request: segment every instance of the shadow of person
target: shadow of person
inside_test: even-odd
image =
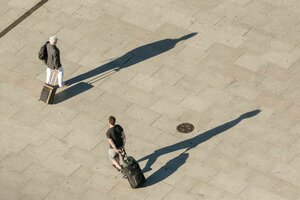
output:
[[[57,104],[62,102],[79,94],[87,91],[93,88],[94,87],[90,84],[84,82],[81,82],[74,84],[73,87],[69,87],[62,91],[56,94],[54,100],[53,104]]]
[[[143,170],[144,172],[152,170],[151,169],[151,167],[153,163],[157,160],[157,158],[161,156],[175,151],[185,149],[184,153],[204,142],[217,135],[233,127],[245,119],[250,118],[260,113],[262,111],[258,109],[253,111],[245,113],[241,115],[237,118],[233,120],[216,127],[201,134],[195,136],[195,137],[182,141],[175,144],[164,147],[154,151],[153,153],[143,157],[137,161],[140,162],[146,160],[147,160],[147,162]]]
[[[169,161],[163,166],[148,177],[146,182],[144,186],[143,184],[143,187],[147,187],[155,184],[167,178],[178,170],[181,166],[185,164],[189,156],[189,154],[184,152],[174,158]]]
[[[151,58],[163,53],[175,47],[177,43],[188,39],[196,35],[198,33],[191,33],[176,39],[166,39],[154,42],[137,48],[130,51],[118,58],[108,63],[103,65],[84,73],[74,77],[66,81],[70,84],[70,85],[90,78],[102,73],[113,69],[116,71],[118,71],[122,69]]]

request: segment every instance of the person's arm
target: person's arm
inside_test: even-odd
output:
[[[125,148],[126,138],[125,132],[123,131],[122,130],[122,134],[123,144],[123,148]]]
[[[53,55],[53,61],[54,69],[57,70],[61,67],[60,57],[60,53],[58,49],[56,50],[55,51]]]
[[[111,146],[114,150],[118,151],[115,145],[115,144],[111,138],[108,138],[108,141]]]

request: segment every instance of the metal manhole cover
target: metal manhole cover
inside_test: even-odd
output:
[[[189,133],[193,131],[194,130],[194,126],[190,123],[183,123],[177,126],[177,131],[181,133]]]

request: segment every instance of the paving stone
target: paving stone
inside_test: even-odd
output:
[[[68,143],[72,145],[77,146],[88,151],[89,151],[95,147],[99,142],[97,137],[89,135],[82,131],[78,130],[75,129],[65,137],[64,136],[64,140]]]
[[[283,163],[287,164],[291,162],[296,157],[297,153],[296,154],[297,150],[296,143],[294,143],[294,144],[287,147],[287,146],[278,145],[274,145],[268,150],[267,155],[271,157],[273,159],[275,159]]]
[[[197,192],[193,192],[192,188],[196,188],[195,184],[196,185],[199,184],[200,186],[199,181],[200,183],[199,179],[189,176],[185,176],[181,178],[180,181],[177,182],[174,186],[179,189],[186,191],[192,191],[192,193],[196,193]]]
[[[65,176],[69,176],[70,175],[80,167],[80,165],[76,163],[71,162],[64,159],[60,156],[52,155],[54,156],[50,155],[43,163],[43,165],[48,167],[48,168],[53,170]]]
[[[58,190],[55,190],[53,191],[47,195],[44,199],[47,200],[53,200],[64,199],[68,200],[75,199],[73,200],[79,199],[80,196],[75,195],[69,192],[66,192]]]
[[[9,199],[14,200],[18,200],[23,199],[24,196],[19,192],[17,192],[14,190],[3,187],[0,187],[1,192],[1,196],[0,199],[3,200]]]
[[[92,176],[97,172],[93,170],[92,171],[91,167],[83,166],[81,166],[69,176],[68,179],[73,181],[73,180],[77,182],[83,182],[81,183],[85,182]]]
[[[10,153],[12,154],[9,154],[0,161],[2,162],[0,162],[3,169],[8,170],[19,173],[21,173],[29,167],[32,163],[29,161],[25,159],[17,154]]]
[[[287,130],[292,127],[296,124],[298,120],[293,118],[288,115],[284,113],[274,112],[271,117],[267,120],[268,122],[276,127],[283,129],[287,129]],[[283,118],[281,119],[279,121],[279,118]]]
[[[82,1],[62,0],[53,0],[45,3],[0,39],[0,64],[2,71],[0,78],[0,123],[2,128],[0,132],[0,152],[1,200],[80,199],[172,199],[176,198],[225,200],[276,199],[298,200],[299,180],[299,101],[299,17],[299,2],[293,1],[267,0],[263,1],[253,0],[182,0],[178,1],[115,0],[109,2],[93,0]],[[139,160],[148,180],[145,187],[132,191],[127,180],[121,179],[121,174],[112,168],[107,153],[108,143],[104,134],[108,126],[107,117],[115,115],[128,136],[126,147],[130,155]],[[65,69],[65,79],[77,81],[73,86],[58,90],[54,105],[47,105],[38,100],[45,77],[45,67],[33,53],[53,34],[58,34],[62,62]],[[35,0],[28,2],[2,0],[0,4],[0,31],[4,29],[39,1]],[[195,130],[189,134],[179,134],[175,126],[185,122],[193,123]],[[66,93],[77,90],[80,84],[92,83],[90,88],[66,99],[61,97]],[[234,123],[238,116],[256,109],[262,110],[258,115]],[[116,188],[121,193],[114,193]]]
[[[102,192],[102,190],[99,190],[98,188],[96,189],[93,190],[93,189],[90,190],[81,197],[80,200],[109,200],[111,198],[110,195],[107,194]]]
[[[272,191],[276,192],[274,193],[284,198],[289,199],[297,199],[298,196],[299,198],[299,187],[297,187],[293,185],[282,180],[276,184],[273,188]]]
[[[247,152],[242,155],[239,159],[238,157],[239,162],[243,163],[244,165],[248,165],[264,173],[270,172],[273,168],[274,166],[274,162],[272,159],[268,158],[265,157],[267,156],[260,155],[257,153],[255,153]]]
[[[144,141],[146,142],[150,142],[155,143],[162,131],[157,128],[155,128],[151,126],[149,126],[143,123],[131,123],[127,128],[125,133],[129,138],[132,135],[139,138],[139,139]]]
[[[183,168],[184,173],[185,171],[185,175],[187,175],[192,176],[201,180],[205,182],[207,182],[213,178],[218,172],[218,171],[200,163],[193,163],[193,165],[184,165]],[[200,172],[196,174],[193,172],[197,171]]]
[[[20,189],[25,184],[30,180],[28,177],[22,176],[22,175],[15,172],[11,172],[2,170],[0,173],[0,182],[1,188],[8,188],[16,191]]]
[[[58,173],[42,165],[38,164],[32,164],[31,166],[26,169],[23,173],[23,175],[32,179],[33,180],[29,182],[25,185],[28,185],[28,187],[34,187],[32,186],[39,183],[36,182],[41,182],[44,184],[41,186],[47,186],[51,187],[55,184],[60,182],[64,180],[65,177]],[[26,188],[23,187],[22,190]]]
[[[154,122],[154,121],[160,117],[160,114],[151,110],[149,110],[143,107],[136,105],[134,105],[130,107],[123,113],[125,114],[132,118],[143,122],[146,123],[150,124]]]
[[[188,200],[192,200],[200,198],[198,196],[198,195],[193,194],[183,191],[180,189],[174,189],[168,193],[164,198],[164,199],[169,200],[176,198],[184,198]]]
[[[213,185],[200,181],[199,181],[195,183],[193,188],[191,190],[192,193],[195,194],[196,194],[202,198],[209,199],[215,199],[220,196],[223,192],[223,190],[218,188]]]
[[[268,92],[263,92],[259,96],[258,95],[254,101],[260,105],[262,105],[271,108],[273,110],[281,111],[281,112],[286,110],[291,104],[289,101],[284,100],[280,97],[276,97],[275,95]]]
[[[157,112],[158,113],[164,114],[168,116],[170,118],[174,119],[178,119],[182,114],[186,112],[184,108],[177,105],[173,102],[165,100],[161,98],[162,99],[160,99],[150,107],[150,109]]]
[[[294,104],[287,108],[286,112],[285,110],[285,114],[286,114],[291,118],[295,119],[296,120],[300,120],[299,109],[300,111],[300,106],[296,104]]]
[[[184,76],[182,79],[177,82],[175,86],[180,89],[183,89],[191,93],[196,93],[203,90],[204,88],[204,87],[201,81],[193,79],[192,77],[188,76]]]
[[[207,51],[209,53],[215,58],[218,58],[218,60],[229,62],[233,63],[234,62],[244,53],[242,52],[241,52],[237,49],[229,47],[223,44],[217,43],[216,43],[210,47]]]
[[[53,119],[52,117],[48,116],[47,117],[43,117],[45,118],[39,123],[34,123],[37,124],[33,127],[41,131],[45,131],[46,132],[50,135],[52,135],[59,138],[63,138],[65,136],[71,131],[73,130],[73,127],[67,124],[68,123],[61,120]]]
[[[208,101],[208,102],[216,104],[216,106],[221,105],[221,106],[226,105],[228,105],[234,98],[235,97],[221,90],[210,88],[209,87],[205,89],[197,94],[197,96]],[[216,98],[217,97],[219,98]]]
[[[202,71],[197,78],[198,79],[206,85],[210,86],[213,88],[223,89],[227,87],[233,80],[232,78],[228,76],[221,73],[220,73],[216,70],[207,69]]]
[[[95,189],[100,190],[99,192],[103,193],[107,193],[115,187],[119,182],[121,178],[120,176],[118,177],[111,178],[104,181],[103,180],[102,175],[98,173],[95,173],[92,177],[87,180],[84,184],[91,188],[95,190]]]
[[[188,15],[175,11],[177,10],[171,10],[167,9],[163,14],[160,19],[161,21],[166,23],[173,24],[179,27],[186,28],[188,27],[196,21],[196,18],[191,16],[192,15]]]
[[[300,159],[298,155],[295,157],[296,158],[292,160],[291,163],[289,163],[290,166],[296,169],[299,167],[300,163]]]
[[[202,113],[204,112],[211,107],[212,103],[209,101],[205,99],[201,98],[201,96],[195,95],[189,95],[180,102],[180,105],[192,110],[196,111],[200,113]]]
[[[1,58],[0,65],[2,66],[6,66],[6,68],[8,68],[12,69],[19,65],[21,62],[22,64],[22,59],[20,57],[16,57],[13,53],[5,51],[4,50],[1,54]],[[7,69],[8,73],[13,73],[13,71],[8,70]]]
[[[130,185],[129,187],[127,180],[123,180],[121,183],[116,185],[113,189],[107,193],[113,198],[118,199],[128,199],[128,200],[133,198],[136,199],[144,199],[147,195],[145,191],[141,190],[129,190]],[[114,192],[114,190],[115,189],[119,192]]]
[[[89,116],[82,114],[80,114],[75,117],[74,117],[70,123],[73,127],[81,131],[82,131],[91,136],[94,135],[96,135],[98,131],[102,129],[107,125],[103,122],[98,120],[96,120]]]
[[[273,143],[278,144],[284,147],[288,147],[295,142],[298,138],[298,136],[291,134],[287,133],[283,130],[274,130],[270,132],[269,132],[262,136],[266,141],[269,141]],[[283,134],[287,134],[290,136],[288,137],[282,137]]]
[[[245,180],[245,181],[249,183],[250,185],[267,190],[271,190],[276,184],[280,182],[280,179],[274,176],[260,172],[256,170]]]
[[[270,199],[283,200],[286,198],[283,198],[275,194],[270,192],[267,190],[262,189],[254,186],[249,186],[242,192],[238,195],[246,199],[262,199],[260,198],[266,199]]]
[[[23,149],[20,153],[21,156],[27,160],[31,161],[33,163],[42,163],[44,161],[52,154],[51,149],[46,149],[40,146],[32,145],[28,145],[27,147]]]
[[[217,146],[217,147],[213,149],[213,153],[214,152],[219,155],[222,156],[224,156],[225,158],[229,157],[228,158],[234,159],[240,155],[241,153],[238,147],[239,146],[231,143],[227,143],[223,141]]]
[[[234,199],[234,198],[239,200],[243,200],[245,199],[240,197],[225,191],[226,192],[224,192],[215,200],[225,200]]]
[[[245,53],[235,61],[235,64],[239,65],[246,68],[250,70],[256,71],[264,65],[264,61],[258,56]]]
[[[174,86],[166,85],[161,85],[161,86],[154,88],[152,92],[153,93],[158,96],[163,97],[165,99],[176,102],[180,102],[186,95],[187,97],[188,92],[185,90],[178,88]]]
[[[71,30],[73,30],[83,21],[78,18],[72,18],[71,15],[72,9],[77,9],[79,8],[77,4],[73,2],[73,4],[69,4],[68,7],[63,7],[62,13],[57,16],[54,20],[56,23]]]
[[[291,86],[285,91],[280,95],[286,100],[289,100],[295,102],[295,103],[299,103],[299,93],[295,91],[299,88],[297,87],[299,86],[293,85]]]
[[[101,87],[101,89],[110,94],[115,94],[119,96],[123,95],[125,91],[129,88],[128,86],[119,81],[114,79],[109,78],[105,80],[99,87]]]
[[[180,122],[165,115],[162,115],[161,117],[154,122],[151,126],[152,126],[160,130],[173,135],[178,133],[176,129],[176,128],[180,123]]]
[[[140,88],[132,87],[128,87],[128,89],[121,95],[123,99],[127,100],[134,103],[138,104],[138,105],[147,107],[153,105],[158,99],[158,97],[157,97],[151,93],[144,90]]]
[[[131,85],[146,91],[151,92],[153,88],[158,86],[160,84],[160,80],[155,78],[150,77],[145,75],[139,74],[138,74],[128,83]]]
[[[87,100],[83,100],[79,103],[77,104],[76,109],[77,111],[82,113],[88,116],[92,116],[94,119],[99,120],[100,120],[109,113],[110,113],[111,109],[106,106],[102,102],[98,103],[98,104],[102,103],[101,109],[94,110],[94,104],[91,102]]]
[[[52,191],[52,187],[46,184],[44,183],[46,182],[41,182],[41,180],[37,181],[38,180],[31,180],[25,185],[24,186],[20,191],[20,192],[24,197],[25,195],[25,199],[29,199],[36,200],[44,198]]]
[[[295,49],[289,53],[286,52],[282,53],[282,52],[280,53],[276,51],[272,50],[267,51],[264,55],[263,53],[263,57],[265,60],[278,65],[284,68],[288,68],[295,62],[299,59],[299,49],[295,48],[297,49]]]
[[[149,200],[152,199],[163,199],[173,188],[174,187],[166,183],[162,182],[158,185],[159,184],[152,185],[152,187],[147,187],[147,190],[145,192],[147,193],[147,197],[145,199]]]
[[[229,167],[232,162],[232,160],[231,158],[227,156],[219,155],[208,154],[206,158],[205,158],[203,162],[209,167],[210,167],[215,170],[218,171],[224,170]],[[202,147],[208,149],[207,147],[201,146]]]
[[[40,148],[42,149],[46,149],[46,152],[52,152],[52,154],[57,155],[62,155],[68,151],[71,147],[71,144],[62,139],[60,139],[56,137],[52,136],[50,136],[44,143],[40,144]]]

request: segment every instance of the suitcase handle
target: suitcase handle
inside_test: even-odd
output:
[[[127,159],[127,157],[128,157],[126,152],[125,149],[123,149],[120,155],[121,155],[123,161]]]
[[[58,77],[56,76],[58,75],[56,70],[51,70],[51,76],[50,81],[50,85],[55,85],[56,82]]]

